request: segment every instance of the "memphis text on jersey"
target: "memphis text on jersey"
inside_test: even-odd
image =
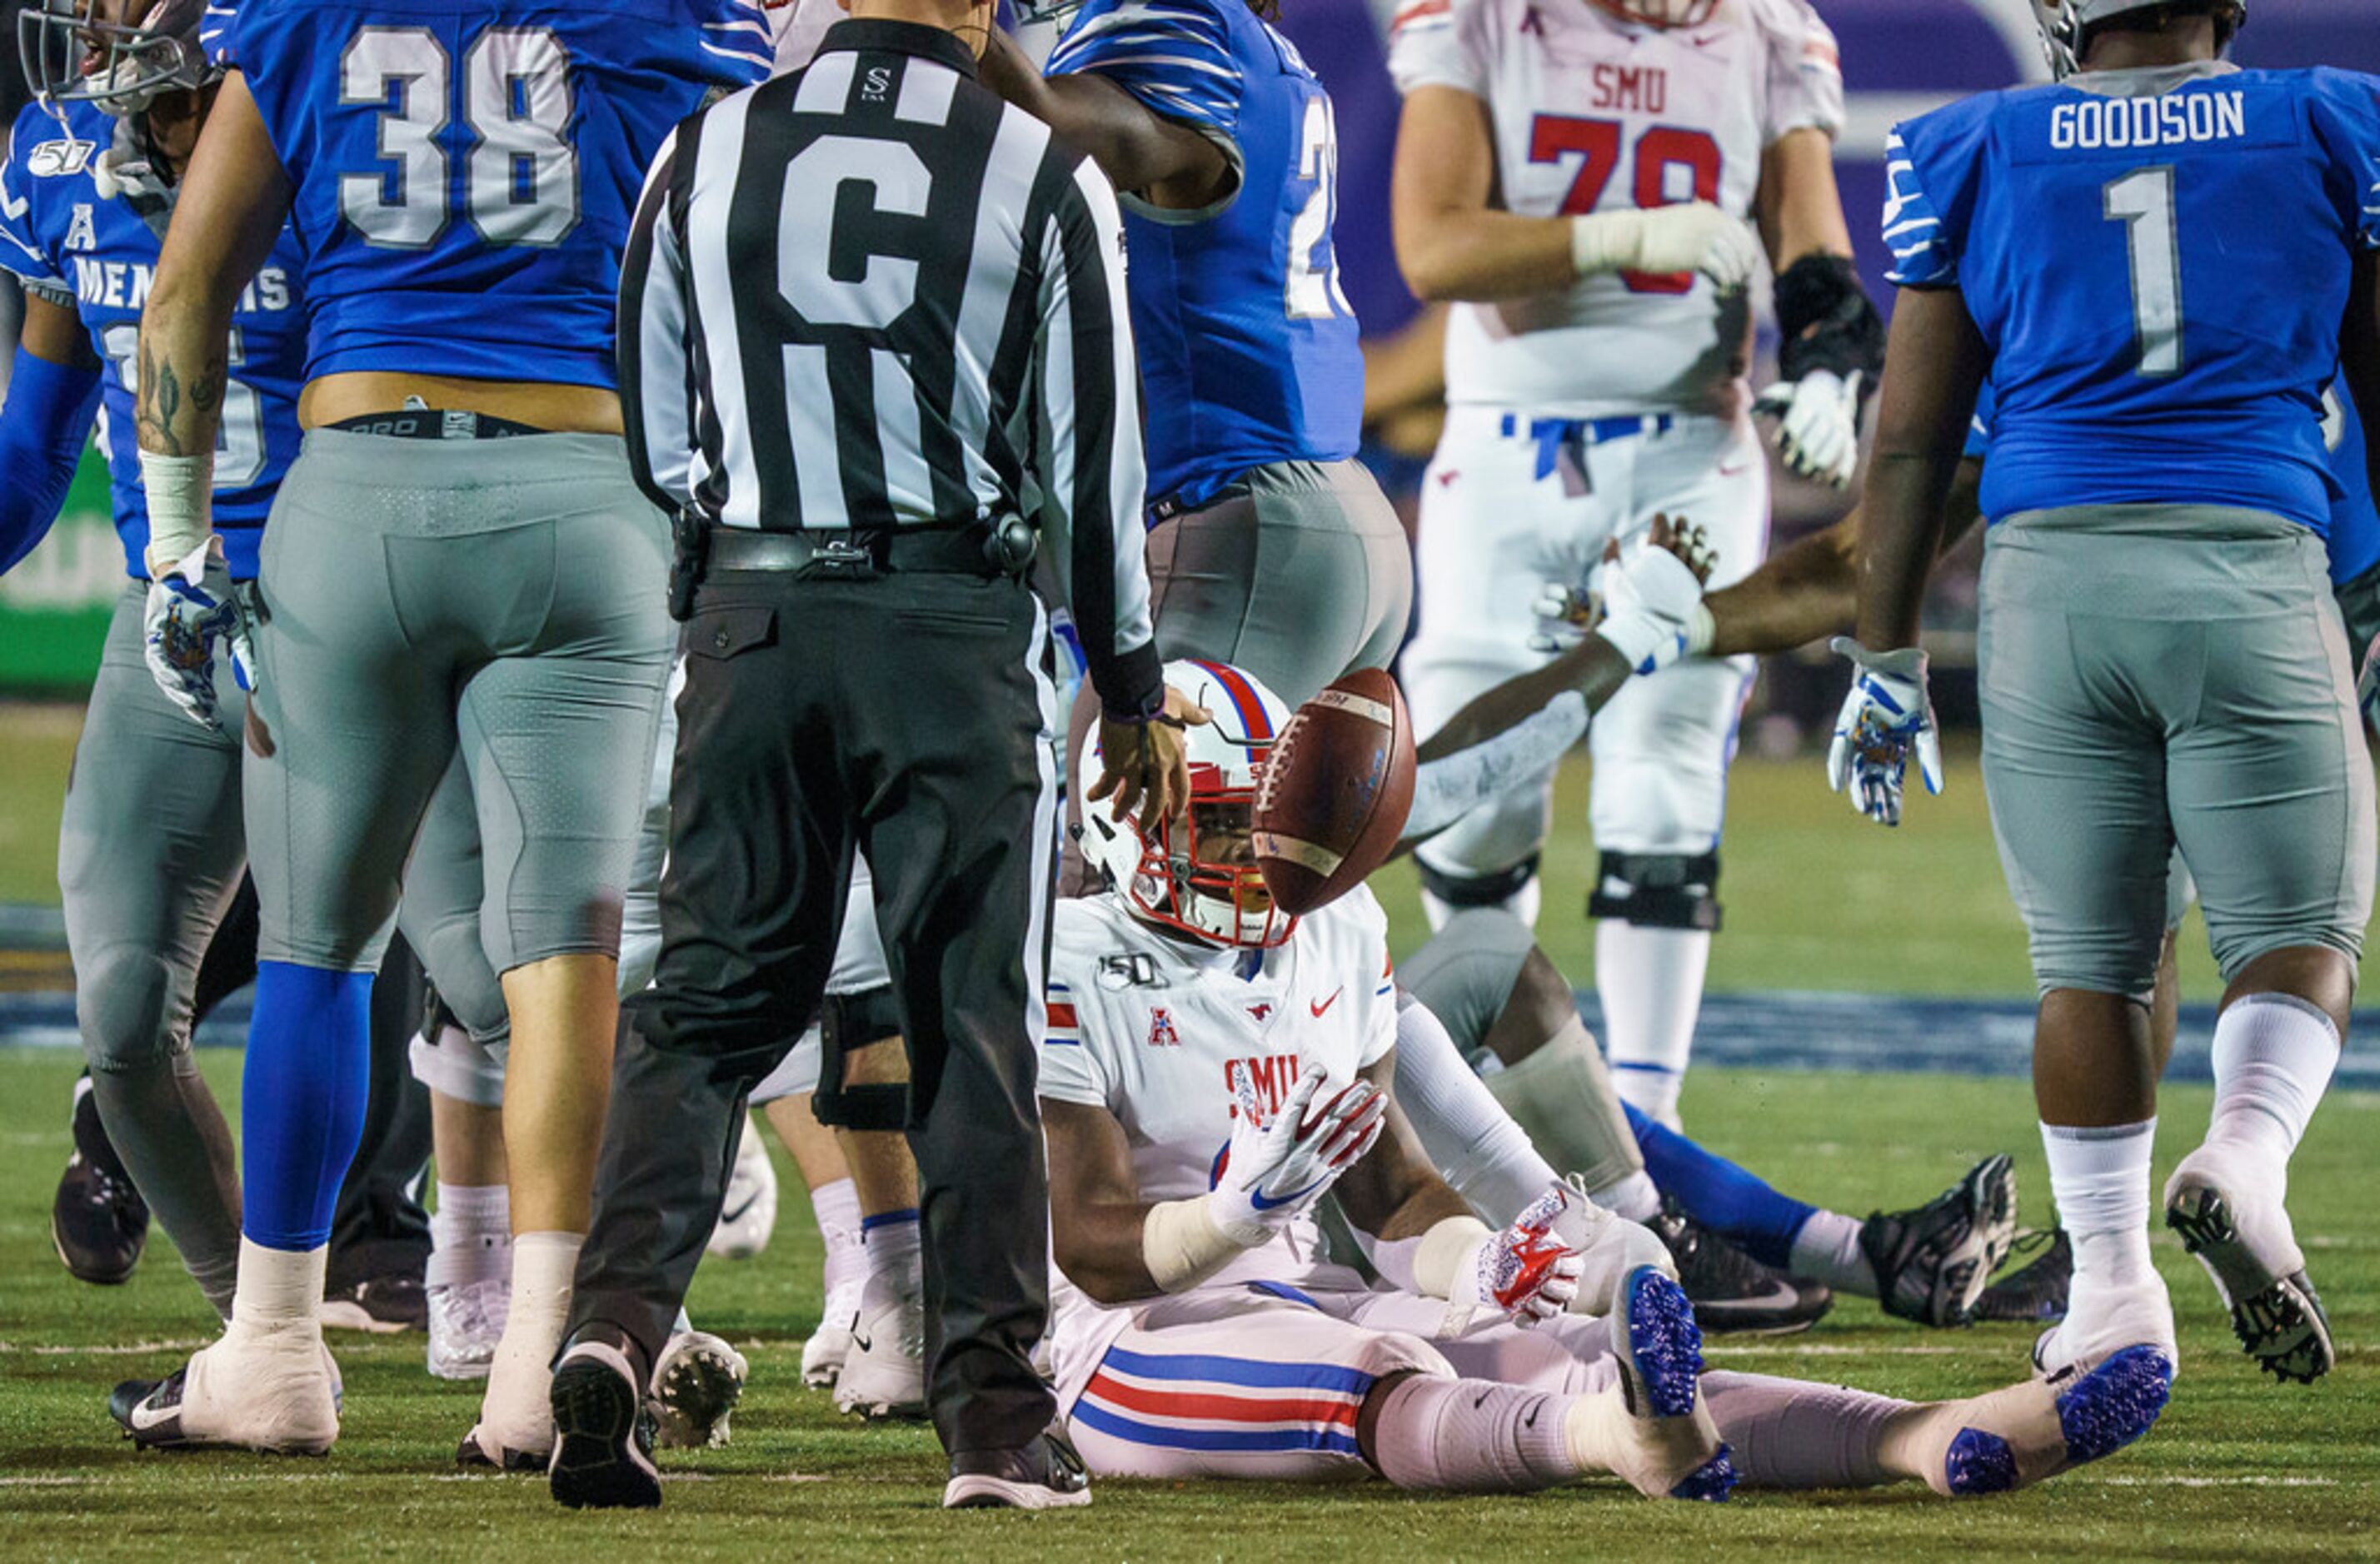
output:
[[[2222,141],[2246,137],[2244,92],[2237,91],[2168,95],[2161,98],[2094,98],[2055,105],[2050,117],[2050,144],[2054,151],[2155,148],[2158,146]]]

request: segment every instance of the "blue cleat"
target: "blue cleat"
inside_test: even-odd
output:
[[[1930,1487],[1948,1497],[1973,1497],[2014,1491],[2107,1456],[2141,1438],[2153,1426],[2168,1400],[2173,1377],[2173,1362],[2160,1347],[2143,1345],[2123,1348],[2086,1373],[2070,1373],[2053,1381],[2034,1380],[1971,1400],[1911,1409],[1921,1441],[1939,1440],[1921,1467]]]
[[[1620,1286],[1620,1306],[1609,1320],[1612,1347],[1621,1371],[1620,1394],[1626,1419],[1620,1448],[1611,1456],[1612,1469],[1646,1495],[1710,1502],[1724,1501],[1738,1479],[1730,1454],[1700,1397],[1701,1336],[1692,1306],[1679,1283],[1648,1264],[1631,1271]]]

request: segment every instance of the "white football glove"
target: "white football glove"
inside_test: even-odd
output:
[[[1865,817],[1889,827],[1900,823],[1906,764],[1913,748],[1927,793],[1940,794],[1943,778],[1937,724],[1926,688],[1927,657],[1916,648],[1875,653],[1850,637],[1837,637],[1830,643],[1830,649],[1853,661],[1858,673],[1840,709],[1828,757],[1828,783],[1835,792],[1850,791],[1852,806]]]
[[[1577,1294],[1584,1261],[1578,1251],[1567,1243],[1556,1225],[1565,1209],[1565,1193],[1558,1186],[1525,1209],[1507,1230],[1480,1236],[1457,1263],[1448,1301],[1451,1308],[1467,1311],[1492,1309],[1524,1329],[1562,1315]]]
[[[1572,583],[1548,579],[1532,607],[1537,625],[1528,640],[1531,650],[1557,655],[1576,647],[1591,632],[1600,610],[1597,600],[1583,587]]]
[[[1244,1079],[1232,1139],[1217,1183],[1208,1195],[1208,1213],[1218,1229],[1245,1248],[1263,1243],[1312,1206],[1343,1171],[1371,1149],[1385,1125],[1388,1096],[1370,1083],[1357,1079],[1330,1097],[1308,1117],[1307,1109],[1327,1080],[1319,1070],[1303,1076],[1276,1114],[1262,1116]]]
[[[1842,490],[1856,473],[1859,452],[1859,418],[1864,373],[1854,370],[1846,378],[1823,370],[1811,370],[1798,381],[1779,382],[1764,391],[1756,402],[1755,411],[1779,416],[1777,446],[1790,472]]]
[[[214,659],[219,646],[229,652],[234,677],[242,690],[255,689],[255,659],[245,612],[231,580],[221,540],[211,534],[199,547],[151,581],[144,613],[144,655],[152,676],[168,699],[200,724],[221,731]]]
[[[1630,539],[1605,560],[1598,584],[1604,614],[1595,632],[1616,648],[1638,673],[1650,673],[1677,661],[1694,648],[1697,638],[1708,645],[1708,633],[1698,629],[1698,616],[1707,618],[1701,605],[1705,584],[1694,567],[1644,532]],[[1708,553],[1700,527],[1684,527],[1687,549],[1700,556]]]
[[[1704,200],[1639,210],[1599,212],[1572,218],[1572,258],[1578,276],[1628,271],[1658,274],[1700,272],[1725,292],[1745,287],[1763,259],[1760,243],[1749,224]]]

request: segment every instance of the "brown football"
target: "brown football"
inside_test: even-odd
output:
[[[1295,711],[1274,746],[1256,794],[1254,848],[1265,882],[1280,907],[1296,915],[1315,912],[1362,882],[1389,858],[1401,836],[1415,794],[1415,743],[1410,716],[1395,681],[1384,671],[1363,670],[1334,682]]]

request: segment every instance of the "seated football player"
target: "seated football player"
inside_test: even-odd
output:
[[[1288,712],[1244,673],[1218,664],[1172,663],[1167,681],[1211,716],[1184,735],[1194,780],[1187,819],[1151,834],[1091,811],[1084,845],[1108,889],[1054,908],[1048,1033],[1040,1070],[1053,1219],[1053,1354],[1061,1406],[1087,1466],[1103,1475],[1330,1480],[1376,1473],[1405,1488],[1522,1492],[1612,1473],[1645,1494],[1717,1499],[1735,1482],[1812,1488],[1917,1480],[1946,1495],[2004,1491],[2107,1454],[2145,1433],[2163,1405],[2171,1364],[2153,1350],[2126,1353],[2057,1385],[2030,1381],[1972,1400],[1923,1404],[1755,1375],[1701,1374],[1700,1338],[1681,1290],[1630,1243],[1641,1231],[1555,1184],[1501,1231],[1491,1229],[1435,1173],[1394,1105],[1402,1042],[1429,1012],[1397,1004],[1379,905],[1362,889],[1302,919],[1275,907],[1255,866],[1251,838],[1255,780]],[[1381,1287],[1324,1259],[1314,1208],[1330,1193],[1367,1244]]]

